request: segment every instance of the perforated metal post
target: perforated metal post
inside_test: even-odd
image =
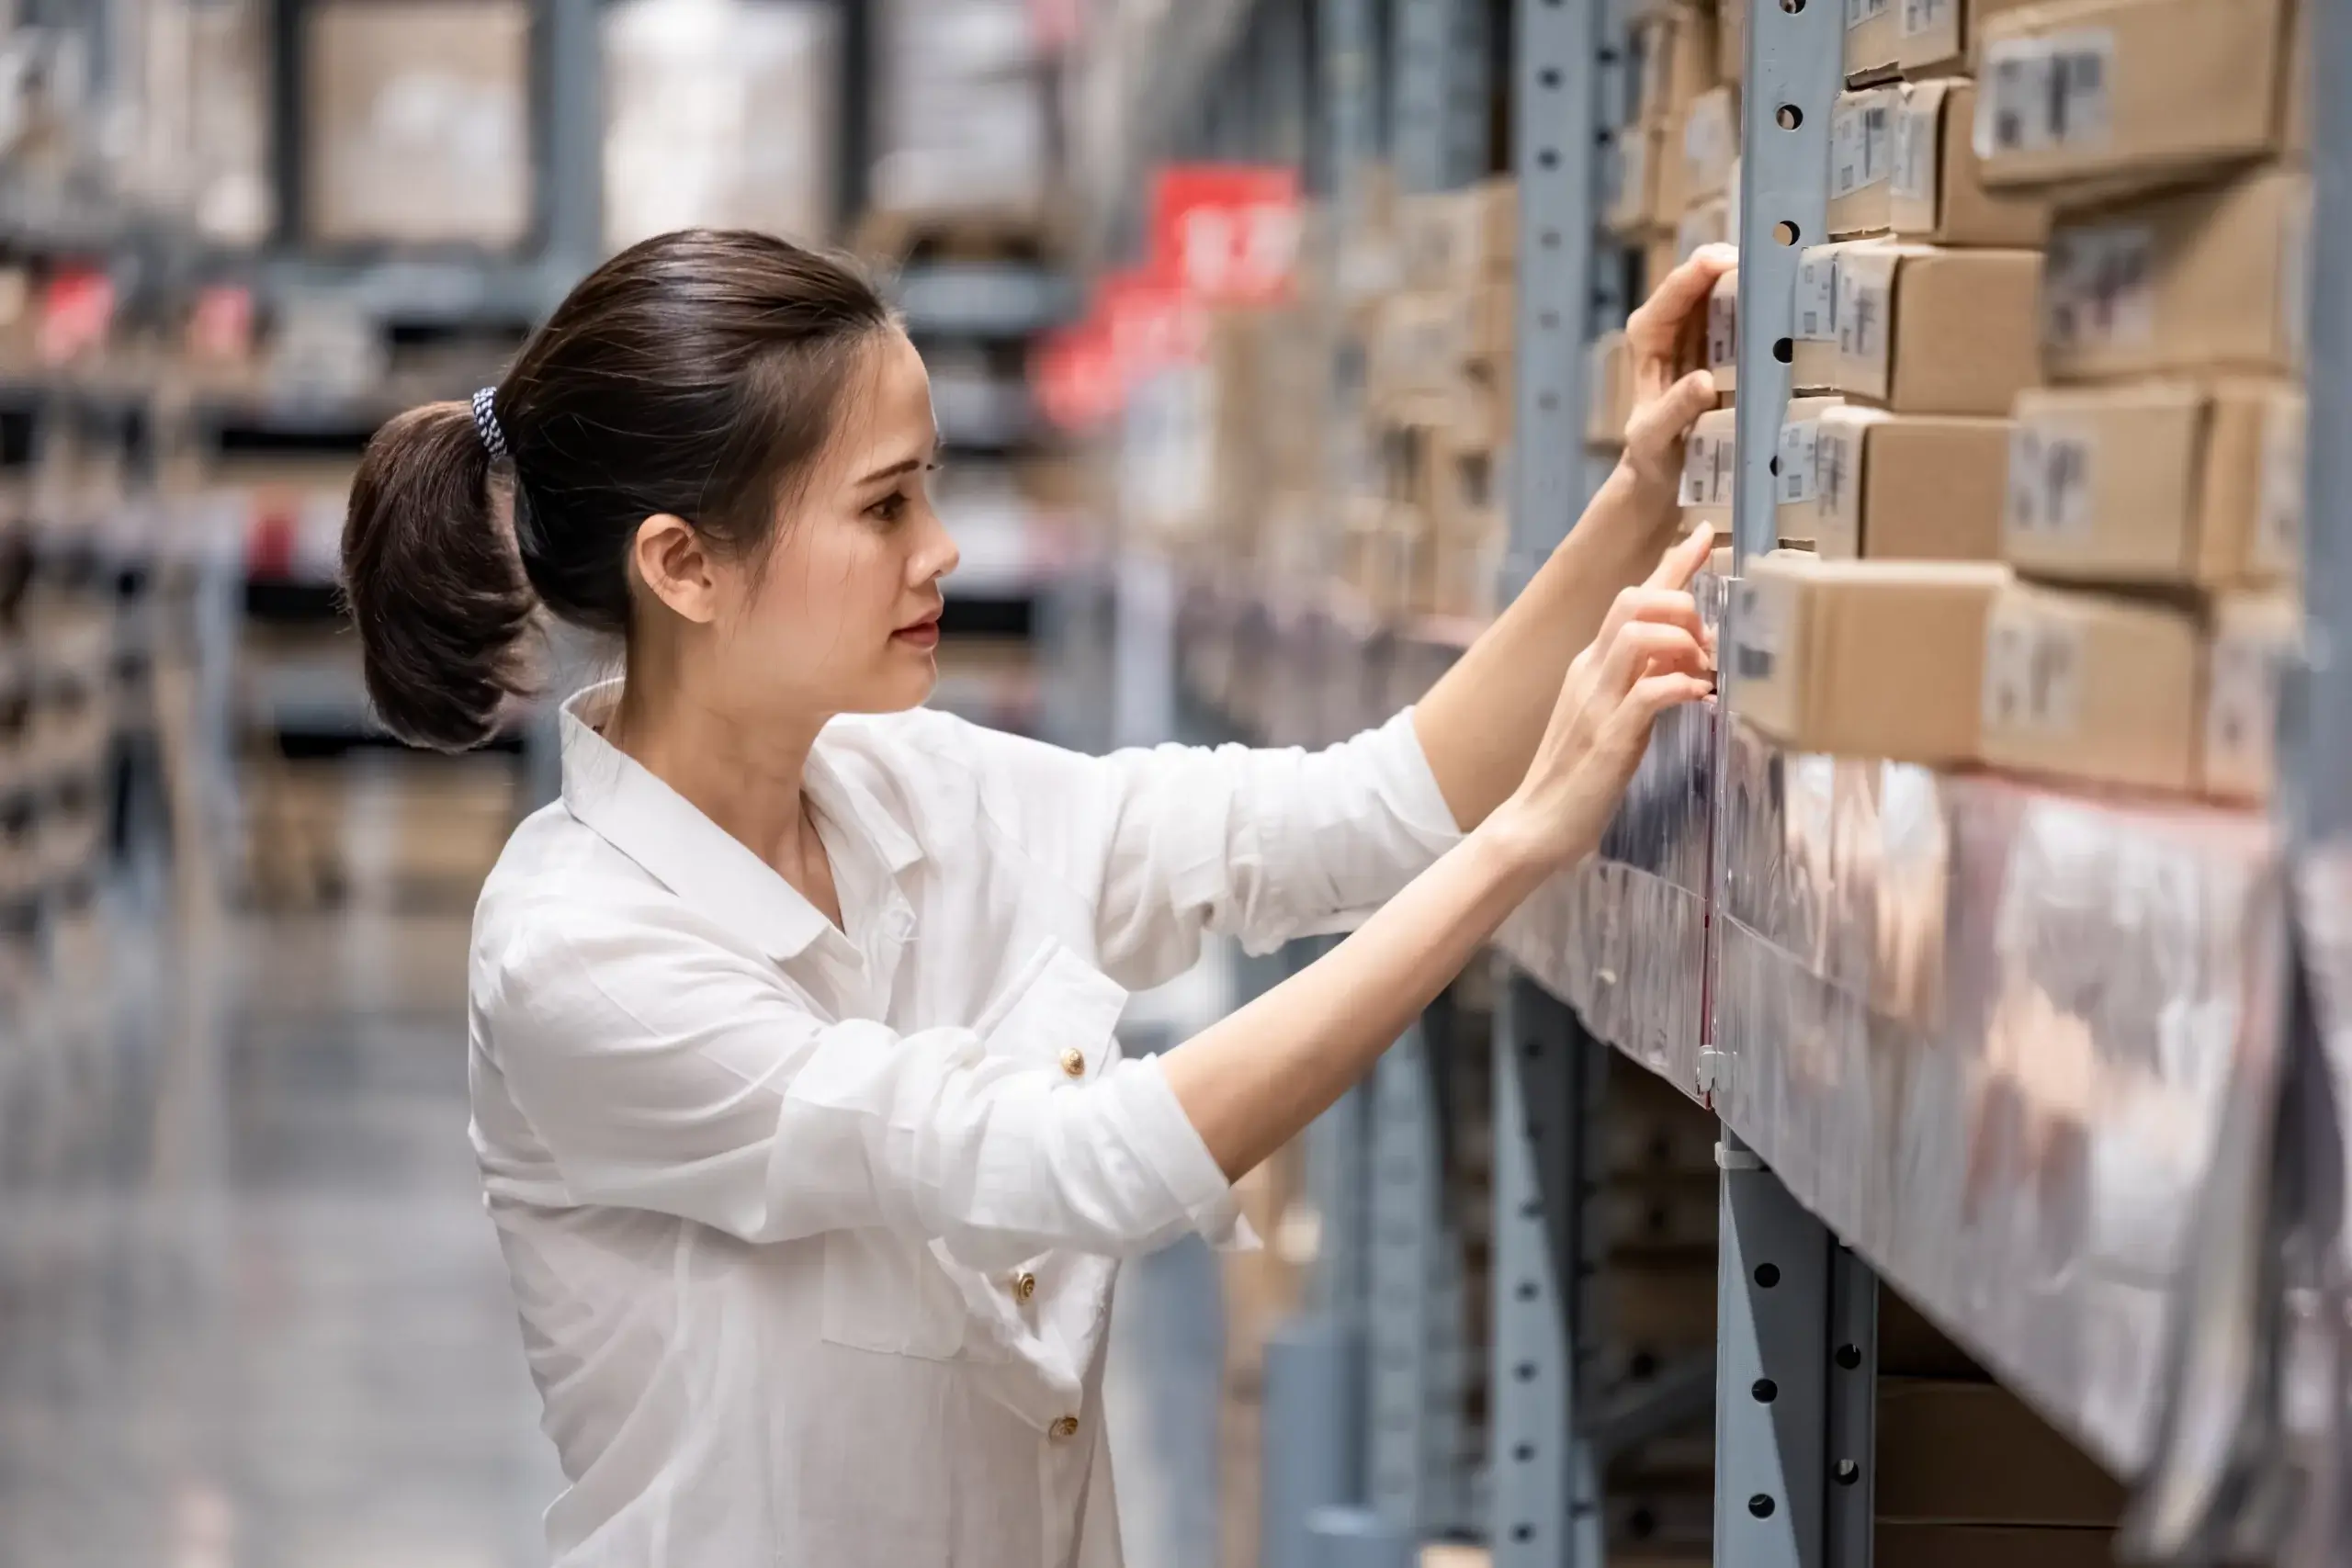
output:
[[[1518,282],[1514,330],[1516,372],[1510,544],[1503,589],[1514,595],[1549,556],[1582,508],[1591,489],[1581,445],[1587,402],[1585,351],[1598,320],[1623,312],[1623,297],[1597,290],[1596,231],[1602,104],[1602,0],[1516,0],[1511,164],[1519,188]]]
[[[1747,1568],[1866,1568],[1871,1559],[1875,1361],[1875,1279],[1726,1127],[1717,1154],[1722,1174],[1719,1277],[1714,1551],[1717,1561]]]
[[[1574,1324],[1589,1319],[1587,1201],[1594,1184],[1595,1145],[1587,1135],[1595,1122],[1607,1063],[1604,1048],[1589,1039],[1570,1010],[1524,976],[1513,976],[1505,988],[1495,1033],[1493,1313],[1489,1384],[1490,1544],[1496,1568],[1598,1568],[1602,1550],[1597,1472],[1590,1449],[1577,1437],[1577,1350]]]
[[[1385,1055],[1371,1080],[1366,1323],[1368,1406],[1366,1497],[1374,1511],[1417,1538],[1458,1510],[1451,1460],[1458,1449],[1459,1389],[1448,1387],[1449,1308],[1458,1306],[1458,1283],[1447,1278],[1455,1249],[1443,1224],[1442,1145],[1428,1032],[1417,1023]]]

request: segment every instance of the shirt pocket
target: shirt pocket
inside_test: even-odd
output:
[[[1073,1083],[1096,1078],[1117,1055],[1116,1024],[1130,993],[1057,939],[1046,938],[976,1025],[989,1054],[1039,1066]]]
[[[965,1348],[967,1314],[964,1293],[928,1245],[881,1229],[831,1231],[825,1235],[822,1333],[828,1342],[862,1350],[942,1360],[956,1359]]]

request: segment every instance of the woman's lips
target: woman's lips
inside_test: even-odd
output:
[[[935,648],[939,640],[939,624],[936,615],[929,618],[898,629],[892,634],[894,638],[916,647],[927,649]]]

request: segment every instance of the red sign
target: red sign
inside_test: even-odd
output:
[[[1174,280],[1142,270],[1132,269],[1105,276],[1099,286],[1097,311],[1103,323],[1123,386],[1160,369],[1198,361],[1205,349],[1206,321],[1202,302]]]
[[[107,272],[97,267],[78,266],[62,269],[51,276],[44,288],[37,331],[37,351],[44,365],[62,366],[104,345],[109,336],[116,299],[114,285]]]
[[[1152,268],[1161,275],[1180,281],[1195,299],[1214,305],[1277,302],[1289,295],[1297,264],[1302,227],[1301,195],[1297,170],[1287,165],[1228,164],[1174,164],[1158,172],[1153,194]]]
[[[1120,411],[1124,389],[1107,327],[1098,315],[1056,332],[1042,341],[1032,355],[1030,374],[1038,406],[1050,422],[1065,431],[1081,432],[1099,428]]]

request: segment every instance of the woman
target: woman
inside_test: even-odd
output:
[[[391,422],[361,461],[343,548],[372,700],[396,733],[450,750],[479,742],[526,677],[524,641],[540,610],[621,643],[625,675],[565,705],[563,799],[520,827],[481,895],[470,954],[471,1130],[567,1488],[547,1517],[555,1557],[571,1565],[1053,1568],[1116,1562],[1116,1522],[1098,1404],[1104,1326],[1116,1262],[1188,1232],[1231,1233],[1230,1184],[1332,1103],[1539,882],[1592,850],[1661,710],[1707,691],[1710,659],[1686,583],[1706,541],[1672,551],[1646,587],[1623,593],[1670,537],[1679,435],[1713,394],[1703,373],[1671,382],[1678,337],[1729,258],[1713,252],[1674,274],[1635,322],[1645,389],[1623,466],[1532,587],[1415,710],[1323,754],[1163,749],[1091,759],[925,712],[952,542],[925,497],[938,446],[923,364],[869,284],[833,261],[750,233],[685,232],[641,243],[581,283],[494,389]],[[1215,931],[1257,947],[1361,924],[1330,955],[1162,1058],[1121,1061],[1112,1031],[1127,992],[1182,971]]]

